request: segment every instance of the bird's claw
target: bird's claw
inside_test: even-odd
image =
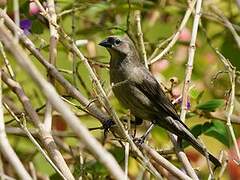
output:
[[[139,138],[134,138],[133,140],[135,144],[140,145],[142,145],[145,141],[146,138],[143,136]]]
[[[116,123],[112,120],[111,119],[104,121],[102,125],[103,131],[104,129],[104,134],[108,134],[106,133],[110,131],[108,130]]]

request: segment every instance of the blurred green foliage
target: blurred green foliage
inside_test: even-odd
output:
[[[109,56],[106,50],[97,45],[101,40],[110,35],[123,35],[127,29],[127,18],[130,13],[129,20],[133,21],[132,12],[137,9],[141,10],[142,20],[142,26],[148,58],[158,45],[175,33],[187,9],[187,1],[179,0],[164,1],[160,0],[154,1],[149,0],[141,1],[131,0],[131,12],[129,10],[129,5],[127,0],[58,0],[56,3],[56,9],[58,16],[58,24],[75,40],[88,40],[88,44],[79,47],[86,57],[93,61],[104,63],[108,63]],[[214,112],[225,112],[226,93],[230,88],[230,83],[227,74],[223,73],[216,77],[214,76],[220,71],[225,71],[223,65],[209,45],[209,40],[214,47],[219,49],[239,71],[240,66],[239,55],[240,52],[232,35],[226,27],[212,17],[207,3],[204,3],[202,13],[202,20],[197,39],[195,61],[193,69],[192,82],[193,87],[190,92],[189,97],[189,101],[191,105],[186,123],[191,126],[193,134],[197,136],[210,136],[224,145],[218,147],[206,145],[209,150],[220,151],[222,148],[231,147],[231,141],[224,122],[208,117],[209,113]],[[172,90],[174,97],[178,97],[181,93],[185,72],[185,68],[188,52],[188,47],[190,40],[193,17],[191,17],[179,40],[176,44],[164,58],[168,60],[167,67],[157,63],[153,65],[159,68],[154,74],[167,87],[171,86],[169,79],[175,77],[179,80]],[[83,64],[65,47],[59,41],[58,46],[58,55],[56,65],[58,69],[70,71],[70,73],[62,73],[67,80],[74,84],[72,71],[74,62],[80,63],[77,70],[82,80],[86,86],[86,90],[78,77],[74,85],[87,97],[87,90],[91,93],[90,99],[95,99],[97,96],[96,91]],[[29,19],[32,23],[29,36],[46,58],[49,56],[49,39],[50,37],[48,23],[40,14],[32,15],[29,14],[29,1],[25,0],[20,1],[20,19]],[[29,142],[26,138],[21,138],[11,135],[10,137],[12,144],[20,156],[28,154],[33,154],[28,160],[34,162],[37,172],[49,175],[51,180],[60,178]],[[90,155],[86,153],[83,157],[85,165],[81,165],[76,158],[71,157],[69,161],[76,177],[80,176],[91,179],[103,179],[108,177],[109,175],[105,168],[98,162],[92,159]],[[7,55],[16,74],[16,79],[23,87],[30,99],[36,109],[45,104],[45,99],[40,90],[36,85],[16,63],[10,54]],[[239,10],[233,1],[213,1],[212,3],[220,8],[234,25],[238,26],[238,33],[240,24]],[[169,140],[165,131],[159,127],[155,127],[152,133],[152,138],[149,139],[153,146],[161,148],[171,146]],[[108,68],[102,68],[92,64],[105,90],[109,92],[110,88],[108,72]],[[79,113],[80,119],[85,123],[88,128],[93,127],[100,126],[99,122],[92,117],[86,115],[82,115],[80,110],[73,108],[74,112]],[[114,146],[110,143],[106,142],[108,148],[118,161],[122,162],[124,158],[124,154],[123,149]],[[128,112],[117,101],[114,96],[110,96],[111,103],[121,117]],[[9,96],[22,111],[22,107],[15,96],[4,85],[4,95]],[[64,139],[64,141],[74,149],[79,145],[79,140],[74,137]],[[35,59],[26,49],[26,51],[29,55],[42,74],[46,76],[47,72]],[[10,16],[13,17],[13,5],[12,1],[8,1],[7,9]],[[56,82],[56,88],[60,95],[68,95],[66,91]],[[148,125],[146,122],[138,128],[138,135],[145,131]],[[103,142],[103,132],[99,130],[92,133]],[[132,165],[135,169],[128,173],[134,177],[138,174],[132,174],[132,172],[141,172],[139,167]],[[239,85],[237,82],[236,87],[236,93],[239,94]],[[10,126],[18,126],[14,122],[7,125]],[[207,172],[203,173],[199,176],[205,177]],[[12,119],[7,115],[5,121]],[[131,27],[131,31],[136,31],[135,27]],[[73,102],[79,105],[77,101],[70,99]],[[235,113],[239,115],[239,109]],[[238,124],[234,128],[239,129]],[[46,1],[40,1],[44,4]],[[40,111],[42,115],[44,110]],[[63,152],[64,155],[70,155]],[[162,50],[166,45],[161,48]]]

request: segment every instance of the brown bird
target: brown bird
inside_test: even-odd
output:
[[[130,109],[131,113],[137,117],[141,119],[148,120],[155,124],[160,126],[172,133],[176,135],[181,139],[185,139],[187,141],[197,150],[202,154],[205,155],[205,151],[203,147],[192,134],[187,126],[181,121],[179,116],[175,108],[171,102],[167,97],[157,81],[148,70],[141,62],[138,53],[133,44],[128,38],[120,38],[111,36],[101,42],[99,45],[106,47],[109,52],[111,56],[110,63],[110,80],[113,85],[112,91],[116,97],[124,107]],[[216,167],[221,166],[220,161],[208,152],[210,161],[212,161]]]

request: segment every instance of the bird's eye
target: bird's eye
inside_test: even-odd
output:
[[[115,41],[116,46],[117,44],[118,46],[121,42],[121,40],[117,39]]]

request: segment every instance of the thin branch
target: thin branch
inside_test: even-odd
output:
[[[129,144],[127,141],[125,144],[125,162],[124,160],[125,164],[125,167],[124,165],[125,171],[124,169],[125,175],[125,180],[128,180],[128,174],[129,160],[129,151],[130,153],[129,149],[130,151]],[[128,134],[130,134],[131,126],[130,118],[128,119],[127,128]]]
[[[113,177],[120,180],[124,177],[124,173],[116,161],[111,154],[106,151],[101,145],[89,132],[86,128],[79,120],[71,111],[69,107],[63,102],[51,84],[44,79],[43,77],[33,64],[27,55],[21,47],[14,41],[12,36],[5,26],[0,26],[0,39],[14,56],[19,65],[25,70],[41,89],[42,91],[49,100],[55,109],[62,114],[63,118],[83,142],[91,152],[99,161],[104,164]]]
[[[180,118],[183,122],[185,121],[185,117],[187,109],[186,107],[187,103],[188,95],[191,79],[192,70],[193,66],[195,50],[195,45],[197,34],[199,21],[200,19],[200,15],[202,0],[197,0],[196,9],[196,11],[193,24],[192,36],[189,49],[189,55],[185,77],[184,86],[182,92],[182,101]],[[170,135],[171,139],[174,144],[175,149],[179,158],[182,162],[188,174],[194,179],[198,179],[197,175],[196,174],[186,156],[184,152],[180,149],[175,141],[176,141],[176,136]]]
[[[56,62],[57,54],[57,45],[59,37],[58,33],[55,27],[49,22],[50,35],[49,56],[49,62],[55,66]],[[47,100],[44,120],[44,124],[46,128],[46,130],[50,132],[51,131],[52,123],[52,107],[49,101]],[[48,0],[47,2],[48,12],[51,19],[51,22],[57,23],[57,16],[55,10],[55,5],[54,0]],[[49,82],[50,82],[54,85],[55,84],[54,77],[48,74]]]
[[[219,159],[221,159],[221,162],[223,162],[223,164],[217,177],[218,180],[220,180],[222,177],[227,167],[228,163],[228,158],[225,152],[226,151],[221,151],[221,154],[219,155],[221,155]]]
[[[23,32],[21,29],[17,28],[10,18],[0,8],[0,17],[4,18],[5,22],[9,27],[9,28],[13,30],[18,29],[20,39],[24,44],[40,62],[42,64],[46,67],[51,75],[54,76],[57,81],[66,89],[68,93],[79,101],[87,109],[89,114],[95,117],[101,121],[103,124],[105,121],[110,119],[110,117],[97,108],[97,106],[86,98],[60,74],[55,67],[48,63],[32,42]],[[108,110],[112,113],[113,119],[116,122],[118,122],[118,128],[114,128],[114,131],[121,135],[125,139],[129,142],[133,152],[139,157],[143,166],[148,168],[149,171],[157,177],[160,177],[160,175],[152,165],[149,160],[145,158],[141,152],[136,146],[129,135],[126,133],[122,123],[119,120],[116,114],[113,110],[103,89],[95,74],[88,63],[87,59],[85,58],[76,46],[72,43],[72,39],[61,29],[57,28],[59,30],[60,34],[64,40],[68,41],[68,46],[70,50],[75,52],[78,57],[83,61],[90,73],[92,77],[97,85],[99,91],[101,91],[101,95],[104,99],[106,103],[105,104]],[[78,128],[75,125],[74,128]]]
[[[150,61],[149,64],[151,64],[162,58],[174,45],[177,41],[181,32],[186,25],[186,24],[188,21],[192,12],[194,9],[195,4],[197,0],[194,0],[190,1],[188,6],[189,6],[185,14],[177,31],[173,36],[172,39],[165,49],[158,55],[155,57],[149,60]]]
[[[211,166],[209,158],[209,154],[208,153],[205,145],[201,139],[202,138],[198,138],[204,149],[206,161],[207,161],[207,165],[209,172],[209,177],[210,179],[214,179],[214,174],[212,169]]]
[[[9,107],[6,103],[3,103],[4,106],[11,115],[17,122],[23,131],[28,137],[30,140],[36,147],[39,151],[49,163],[64,180],[67,180],[60,170],[57,167],[51,160],[47,154],[38,143],[27,128],[26,125],[24,125],[21,121],[14,113]]]
[[[2,55],[4,63],[12,79],[15,79],[15,74],[11,66],[7,57],[2,43],[0,41],[0,51]]]
[[[226,124],[230,132],[231,137],[233,141],[234,147],[237,155],[238,161],[239,164],[240,162],[240,153],[237,142],[233,127],[231,123],[231,116],[233,112],[234,108],[235,90],[236,71],[236,67],[232,66],[232,65],[229,60],[227,60],[218,50],[214,51],[216,52],[224,64],[225,68],[229,71],[229,77],[231,84],[231,88],[230,95],[228,100],[227,109],[227,115],[226,113],[227,118],[227,122]]]
[[[211,10],[219,17],[219,20],[220,18],[232,34],[236,43],[239,49],[240,47],[240,37],[237,33],[232,23],[225,17],[223,12],[215,6],[211,6]]]
[[[160,177],[160,175],[147,159],[145,158],[141,152],[137,147],[131,138],[126,132],[124,127],[122,123],[119,119],[115,111],[112,107],[104,90],[100,82],[97,77],[92,68],[88,62],[87,58],[85,58],[78,48],[73,42],[73,41],[56,23],[52,22],[49,16],[49,15],[44,9],[41,4],[38,0],[34,0],[40,9],[44,17],[46,17],[50,23],[55,26],[59,33],[62,39],[67,41],[69,49],[76,54],[78,58],[82,61],[88,71],[90,76],[92,80],[96,85],[96,88],[98,92],[102,102],[104,102],[105,106],[105,107],[118,127],[118,131],[119,131],[122,137],[128,141],[133,151],[138,155],[141,160],[143,165],[147,167],[156,177]]]
[[[179,145],[177,141],[177,137],[174,135],[169,133],[169,136],[172,142],[177,156],[179,160],[183,165],[183,166],[187,173],[193,180],[197,180],[199,179],[196,173],[190,163],[186,155],[183,150],[179,147]]]
[[[13,6],[14,12],[13,10],[14,16],[14,21],[17,26],[20,27],[20,19],[19,4],[19,0],[13,0]],[[15,36],[17,42],[19,40],[17,31],[15,31]]]
[[[138,42],[140,49],[141,56],[143,59],[144,64],[147,69],[148,67],[147,56],[145,47],[144,43],[143,34],[141,26],[141,12],[140,10],[136,10],[134,16],[135,14],[135,19],[137,27],[137,31],[136,29],[137,32]]]
[[[29,162],[29,167],[31,174],[33,178],[33,180],[37,180],[37,175],[36,170],[34,166],[33,162]]]
[[[194,58],[196,47],[196,41],[198,29],[200,19],[201,15],[201,10],[202,0],[197,0],[196,9],[193,25],[192,31],[192,35],[190,43],[189,48],[188,60],[186,69],[185,74],[185,78],[183,87],[182,92],[182,99],[181,110],[180,119],[184,122],[185,122],[185,118],[187,111],[187,103],[189,88],[190,87],[192,71],[194,62]]]
[[[240,161],[240,153],[237,142],[233,127],[231,122],[232,114],[234,109],[235,91],[236,72],[236,67],[232,66],[231,62],[222,55],[217,49],[213,47],[209,38],[208,37],[206,32],[204,28],[202,26],[203,31],[205,34],[208,42],[210,46],[218,56],[221,61],[227,70],[231,84],[231,89],[228,100],[226,116],[227,116],[227,122],[226,124],[229,130],[231,137],[233,141],[234,146],[237,156],[238,160],[237,160],[239,165]]]
[[[31,121],[32,121],[34,125],[38,128],[39,132],[39,136],[41,141],[49,154],[49,155],[54,162],[58,167],[67,179],[74,179],[65,161],[57,147],[52,136],[50,132],[46,130],[46,129],[40,118],[33,107],[29,99],[26,95],[23,89],[19,83],[15,81],[8,77],[8,76],[5,72],[1,71],[2,73],[2,79],[18,97]]]
[[[21,179],[30,180],[32,180],[31,176],[30,176],[16,154],[12,148],[7,138],[7,136],[5,130],[4,118],[3,114],[2,99],[2,81],[0,81],[0,149],[5,158],[8,160],[15,170],[18,175]],[[2,75],[1,71],[0,73],[0,77]]]
[[[142,145],[141,143],[141,146],[146,153],[150,156],[150,159],[152,159],[156,161],[157,163],[158,164],[165,168],[167,170],[176,177],[183,180],[189,180],[193,179],[191,178],[185,174],[171,163],[168,160],[163,157],[153,149],[148,146],[147,145],[143,143]]]

